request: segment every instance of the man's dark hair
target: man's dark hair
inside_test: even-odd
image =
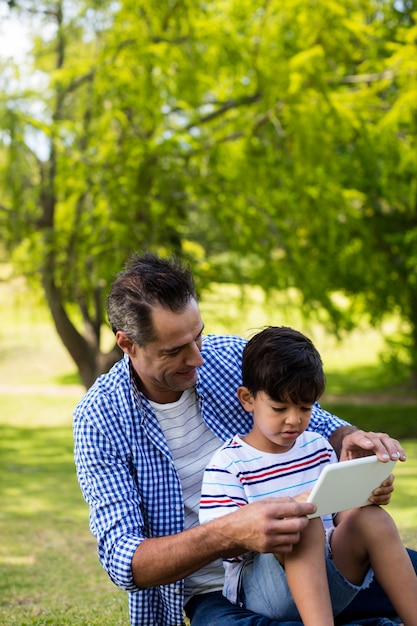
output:
[[[251,338],[245,347],[243,354],[242,369],[242,384],[247,387],[254,396],[261,391],[265,392],[274,400],[278,402],[286,402],[290,400],[296,404],[303,403],[312,404],[321,396],[325,388],[325,377],[320,356],[310,339],[294,329],[286,327],[277,327],[269,326]]]
[[[134,253],[130,258],[122,271],[117,276],[110,290],[107,300],[107,312],[110,325],[114,333],[120,330],[124,331],[133,342],[142,347],[155,338],[152,317],[152,307],[158,307],[167,309],[173,312],[182,312],[192,298],[197,299],[191,270],[175,258],[161,258],[155,254],[147,252],[141,255]]]

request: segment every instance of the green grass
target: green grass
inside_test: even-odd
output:
[[[127,597],[111,583],[98,563],[96,543],[88,528],[88,509],[82,498],[76,479],[72,454],[71,416],[73,408],[82,393],[74,367],[52,328],[48,312],[19,285],[18,298],[9,287],[0,284],[0,405],[0,538],[0,623],[4,626],[78,625],[93,626],[116,626],[128,624]],[[417,399],[408,393],[409,404],[404,404],[403,390],[392,386],[378,360],[382,337],[374,331],[355,331],[343,345],[330,338],[319,328],[305,325],[299,313],[288,308],[265,309],[262,295],[255,290],[252,302],[236,300],[236,293],[222,289],[210,296],[202,306],[207,332],[234,332],[248,336],[256,329],[268,323],[293,325],[310,334],[323,355],[328,381],[328,392],[321,403],[329,410],[365,429],[384,430],[403,440],[409,459],[396,467],[396,487],[390,508],[406,544],[417,549],[417,480]],[[364,394],[378,396],[390,393],[389,403],[364,402]],[[229,302],[229,307],[221,307],[221,302]]]
[[[0,424],[0,500],[2,504],[0,516],[0,533],[2,540],[0,547],[0,623],[4,625],[83,624],[90,626],[128,624],[126,596],[113,585],[98,564],[96,553],[96,543],[88,528],[88,510],[82,498],[75,476],[72,448],[71,413],[76,397],[63,397],[59,399],[59,410],[56,398],[26,396],[18,398],[18,410],[13,421],[9,412],[7,423]],[[36,422],[36,411],[40,409],[40,426]],[[51,421],[54,413],[58,416],[56,425]],[[32,416],[32,425],[28,425],[28,415]]]
[[[395,489],[388,509],[392,516],[395,520],[400,531],[404,543],[409,547],[417,550],[417,487],[416,483],[417,469],[417,440],[406,440],[403,442],[407,455],[407,461],[404,463],[397,463],[394,470],[395,482]]]
[[[70,424],[70,415],[75,398],[64,396],[61,400],[61,414],[58,425],[44,423],[50,409],[42,413],[41,426],[28,424],[27,415],[32,414],[32,421],[37,422],[32,407],[48,406],[51,401],[51,415],[56,409],[56,399],[25,396],[19,402],[20,417],[0,425],[0,499],[2,506],[0,517],[0,534],[3,540],[0,545],[0,623],[4,626],[75,624],[94,626],[114,626],[128,623],[126,595],[114,587],[98,564],[95,541],[89,533],[87,508],[81,497],[74,473]],[[405,445],[409,460],[396,468],[396,488],[390,509],[408,546],[417,548],[417,511],[416,507],[417,441],[406,441]]]

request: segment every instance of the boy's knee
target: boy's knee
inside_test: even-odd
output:
[[[382,532],[397,532],[395,523],[387,511],[377,505],[370,505],[354,510],[351,521],[357,525],[358,530],[362,530],[373,535],[377,532],[379,536]]]

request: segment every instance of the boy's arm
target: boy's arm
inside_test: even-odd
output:
[[[212,463],[206,469],[203,477],[200,501],[199,518],[201,524],[238,510],[247,503],[245,492],[236,475],[224,469],[217,464]]]

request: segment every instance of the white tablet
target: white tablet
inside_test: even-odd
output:
[[[370,504],[369,499],[374,489],[378,487],[391,473],[396,461],[381,462],[373,455],[327,465],[314,485],[307,501],[316,504],[317,512],[308,517],[314,517],[326,515],[353,508],[361,507]]]

